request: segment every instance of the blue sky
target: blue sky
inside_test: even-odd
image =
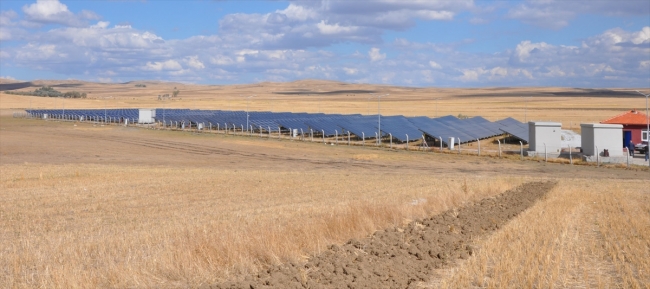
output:
[[[327,0],[295,1],[74,1],[52,0],[22,1],[3,0],[0,4],[0,77],[19,80],[52,79],[75,79],[105,82],[122,82],[138,80],[158,80],[205,84],[227,84],[308,79],[326,79],[358,83],[374,83],[413,86],[462,87],[529,86],[606,87],[650,87],[650,0],[590,1],[572,0],[487,1],[381,0],[333,1]]]

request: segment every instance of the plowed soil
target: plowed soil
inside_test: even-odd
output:
[[[426,282],[433,276],[434,270],[451,266],[458,260],[467,258],[474,253],[473,240],[496,231],[510,220],[531,206],[554,186],[555,182],[531,182],[496,196],[456,210],[451,210],[427,219],[414,221],[404,228],[398,228],[379,231],[364,240],[351,240],[342,246],[332,245],[324,252],[309,259],[306,264],[285,264],[273,267],[254,276],[247,276],[244,280],[205,287],[213,289],[230,288],[416,288],[420,282]]]

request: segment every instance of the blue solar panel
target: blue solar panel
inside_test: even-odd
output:
[[[357,114],[351,115],[312,113],[273,112],[263,111],[248,112],[244,111],[211,110],[171,109],[156,109],[156,121],[165,121],[166,125],[180,126],[201,123],[222,129],[226,126],[231,129],[233,128],[246,130],[247,125],[257,131],[273,131],[295,129],[301,130],[306,134],[312,130],[317,134],[323,132],[327,136],[353,134],[358,137],[375,138],[379,130],[378,116]],[[493,122],[481,117],[475,117],[468,119],[460,119],[451,115],[438,118],[393,116],[381,116],[381,132],[382,136],[392,135],[397,140],[406,141],[407,135],[409,140],[419,139],[424,134],[437,139],[441,138],[446,143],[449,137],[453,137],[463,142],[468,142],[503,134],[505,132],[523,140],[528,141],[528,126],[511,118]],[[132,122],[137,120],[139,116],[139,109],[87,109],[85,110],[32,110],[27,111],[33,114],[41,114],[46,113],[56,116],[66,115],[89,120],[96,120],[103,121],[106,117],[113,121],[118,120],[128,119]]]

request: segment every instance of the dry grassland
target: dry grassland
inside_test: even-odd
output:
[[[310,173],[152,167],[129,167],[90,165],[3,165],[0,180],[1,218],[0,247],[2,251],[0,282],[12,288],[159,288],[196,286],[238,277],[269,265],[284,262],[299,262],[327,245],[365,236],[378,229],[402,224],[407,220],[426,216],[501,192],[523,182],[523,178],[485,178],[464,176],[435,179],[422,175],[373,175],[351,172]]]
[[[36,81],[18,91],[32,91],[42,85],[50,85],[61,91],[79,91],[88,93],[89,99],[58,99],[0,94],[0,109],[49,108],[139,108],[156,107],[203,109],[247,110],[247,106],[252,111],[266,111],[315,112],[353,114],[377,114],[378,104],[367,92],[386,93],[391,94],[381,98],[381,115],[434,116],[454,115],[481,116],[493,121],[507,117],[513,117],[519,120],[559,121],[563,123],[563,127],[580,130],[580,123],[599,122],[628,110],[645,108],[645,99],[631,89],[618,89],[599,91],[583,89],[556,87],[490,88],[461,89],[453,88],[415,88],[365,84],[354,84],[317,80],[304,80],[287,83],[262,83],[247,85],[196,85],[147,81],[118,84],[91,83],[78,81]],[[157,95],[173,92],[174,87],[182,92],[174,100],[158,101]],[[134,87],[136,83],[147,84],[145,88]],[[245,96],[256,95],[249,101]],[[301,93],[288,95],[282,92]]]
[[[232,279],[280,262],[299,262],[328,245],[366,236],[377,229],[394,226],[505,191],[523,182],[545,178],[560,180],[555,189],[543,200],[485,240],[476,240],[479,252],[453,269],[446,270],[424,287],[439,288],[647,288],[650,283],[650,182],[646,171],[522,162],[514,154],[503,159],[411,152],[259,140],[253,138],[195,135],[128,128],[77,126],[70,124],[0,118],[0,288],[171,288],[196,286]],[[278,91],[322,91],[364,89],[391,94],[381,99],[382,115],[480,115],[492,120],[510,116],[522,120],[526,110],[528,120],[561,121],[567,129],[581,122],[597,122],[632,108],[644,108],[644,98],[602,94],[577,97],[554,96],[553,92],[581,92],[570,88],[421,89],[311,81],[233,86],[201,86],[148,82],[145,89],[134,88],[134,83],[120,84],[64,83],[75,86],[57,90],[88,92],[90,99],[65,100],[65,108],[98,108],[153,107],[245,110],[244,95],[257,94],[250,104],[251,110],[372,114],[377,104],[365,94],[283,95]],[[63,100],[0,94],[0,116],[22,108],[61,108]],[[155,100],[158,94],[170,93],[174,86],[181,90],[180,99],[162,102]],[[183,152],[185,147],[205,147],[205,155],[198,156]],[[37,82],[27,91],[51,82]],[[162,143],[161,148],[146,146],[154,142]],[[532,96],[524,102],[520,95]]]
[[[565,179],[545,199],[482,243],[479,253],[455,269],[440,272],[444,277],[430,284],[425,288],[650,288],[650,198],[648,181],[609,182]]]

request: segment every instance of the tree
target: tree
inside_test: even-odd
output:
[[[177,97],[180,92],[180,91],[175,89],[174,91],[173,89],[172,97]]]

